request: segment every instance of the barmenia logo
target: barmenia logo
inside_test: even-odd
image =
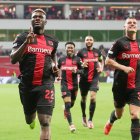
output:
[[[38,48],[34,48],[30,46],[28,48],[28,52],[33,52],[31,53],[38,52],[48,54],[50,55],[52,51],[51,49]]]
[[[140,59],[140,54],[132,54],[122,53],[122,57],[123,59],[136,58]]]

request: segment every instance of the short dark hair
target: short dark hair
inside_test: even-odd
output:
[[[69,41],[65,43],[65,48],[66,46],[66,45],[71,44],[75,47],[75,43],[71,41]]]
[[[45,16],[46,14],[46,12],[42,9],[36,9],[32,11],[32,14],[36,12],[42,12]]]

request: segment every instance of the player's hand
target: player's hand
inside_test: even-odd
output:
[[[59,76],[55,79],[58,81],[59,81],[63,78],[60,76]]]
[[[131,67],[125,67],[124,72],[128,74],[134,72],[135,70]]]
[[[30,28],[29,33],[26,38],[25,43],[29,44],[33,42],[34,42],[34,41],[36,34],[34,34],[31,27]]]
[[[55,76],[55,77],[59,77],[59,70],[57,66],[55,64],[53,67],[52,65],[52,70]]]
[[[73,73],[77,73],[77,68],[73,68],[72,71]]]
[[[85,59],[82,65],[84,68],[88,67],[88,63]]]
[[[98,73],[101,73],[103,71],[103,67],[102,67],[101,63],[98,63],[98,65],[96,69]]]

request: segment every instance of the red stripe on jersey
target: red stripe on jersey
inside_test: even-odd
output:
[[[127,85],[128,88],[135,88],[136,87],[135,82],[136,78],[135,80],[136,76],[136,72],[137,64],[137,59],[132,59],[134,58],[130,59],[130,67],[134,68],[136,70],[133,72],[128,74],[128,78]],[[130,42],[130,46],[133,54],[134,51],[134,53],[139,52],[138,46],[137,42]]]
[[[66,77],[68,89],[73,89],[73,84],[72,75],[72,71],[70,70],[66,70]],[[66,62],[67,66],[70,65],[68,66],[72,66],[72,59],[66,58]]]
[[[94,62],[88,62],[88,82],[91,82],[93,80],[94,72]],[[88,59],[94,59],[94,56],[93,51],[88,51]]]
[[[44,68],[45,58],[46,55],[50,55],[52,51],[52,48],[51,47],[46,45],[46,40],[44,36],[45,35],[39,35],[41,36],[37,36],[37,44],[35,44],[31,45],[35,48],[38,48],[36,49],[40,51],[34,52],[36,55],[36,63],[35,65],[33,79],[32,84],[35,85],[40,85],[42,84],[42,80]],[[39,48],[43,49],[41,50],[41,52]]]
[[[34,70],[34,74],[32,84],[35,85],[42,85],[42,79],[44,67],[45,58],[45,54],[44,56],[41,54],[37,54],[36,57],[36,62]]]

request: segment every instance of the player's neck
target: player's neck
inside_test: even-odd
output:
[[[127,34],[126,37],[132,40],[136,40],[136,34]]]
[[[94,48],[91,46],[89,47],[88,45],[87,50],[90,51]]]
[[[34,34],[40,35],[44,34],[44,30],[38,29],[40,30],[34,30]]]

